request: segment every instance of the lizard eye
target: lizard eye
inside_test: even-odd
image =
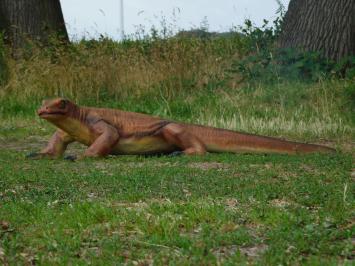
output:
[[[67,102],[66,100],[61,100],[59,106],[60,109],[65,109]]]

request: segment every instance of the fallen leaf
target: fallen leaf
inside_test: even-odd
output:
[[[234,231],[239,227],[237,224],[231,223],[226,223],[228,224],[224,224],[221,229],[221,231],[225,233],[229,232],[233,232]]]
[[[9,222],[5,221],[0,221],[0,225],[2,230],[8,230],[10,226]]]

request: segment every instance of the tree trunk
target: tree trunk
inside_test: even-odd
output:
[[[59,35],[63,40],[68,41],[68,37],[59,0],[0,0],[0,31],[5,31],[5,37],[7,42],[10,42],[14,49],[24,46],[25,39],[28,38],[39,41],[43,43],[47,42],[49,35],[54,33]]]
[[[355,0],[291,0],[285,17],[281,35],[279,41],[280,48],[291,48],[302,49],[305,51],[315,51],[319,52],[326,58],[338,61],[342,58],[355,55]]]

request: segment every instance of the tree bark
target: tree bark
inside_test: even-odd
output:
[[[60,1],[58,0],[0,0],[0,30],[5,32],[6,41],[11,43],[14,48],[18,48],[23,46],[26,39],[27,38],[39,41],[43,43],[47,42],[49,35],[54,33],[59,35],[63,40],[68,41],[68,37],[61,8]]]
[[[291,0],[289,6],[288,10],[285,16],[281,35],[279,41],[280,48],[292,48],[301,49],[305,51],[313,51],[320,52],[326,58],[336,61],[338,61],[347,56],[355,56],[355,0]]]

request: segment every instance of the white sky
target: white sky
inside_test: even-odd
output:
[[[189,29],[199,27],[204,20],[207,19],[210,31],[227,31],[233,26],[241,26],[246,18],[251,19],[257,25],[261,25],[264,18],[270,20],[276,17],[275,12],[278,7],[276,0],[220,0],[216,1],[200,0],[124,0],[125,26],[125,34],[132,34],[136,32],[139,25],[143,25],[147,31],[154,25],[159,28],[164,16],[168,24],[176,25],[173,28],[177,30],[182,29]],[[79,39],[84,36],[89,37],[96,37],[102,34],[118,40],[120,36],[120,0],[60,0],[62,7],[69,34],[73,39]],[[280,0],[287,7],[290,0]]]

